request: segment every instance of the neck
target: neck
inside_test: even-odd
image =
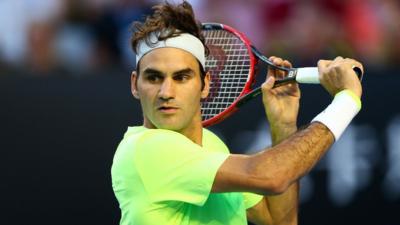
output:
[[[181,129],[176,130],[170,129],[181,134],[185,136],[192,141],[197,144],[201,146],[202,146],[202,140],[203,128],[202,126],[200,112],[194,117],[194,118],[190,125],[187,126]],[[150,129],[157,129],[157,128],[153,123],[144,116],[144,121],[143,126]]]
[[[192,125],[181,130],[177,130],[176,132],[178,132],[185,136],[189,139],[193,141],[195,143],[201,146],[202,146],[202,129],[201,118],[198,122],[192,123]]]

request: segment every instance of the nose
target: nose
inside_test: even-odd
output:
[[[175,95],[175,87],[174,83],[172,79],[164,79],[160,87],[159,94],[158,94],[160,99],[166,100],[173,99]]]

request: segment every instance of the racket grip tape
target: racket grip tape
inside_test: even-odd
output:
[[[305,67],[303,68],[298,68],[297,71],[296,76],[296,80],[298,83],[313,84],[318,84],[320,83],[319,76],[318,67]],[[361,69],[357,67],[353,67],[354,72],[356,73],[360,81],[362,80],[363,74]]]

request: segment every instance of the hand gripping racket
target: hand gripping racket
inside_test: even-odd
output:
[[[286,77],[275,81],[275,87],[291,82],[317,84],[319,83],[319,75],[317,67],[292,68],[288,68],[277,66],[253,46],[245,35],[234,29],[226,25],[217,23],[202,23],[202,31],[205,38],[205,42],[210,52],[206,59],[205,70],[210,72],[211,76],[210,91],[209,95],[206,99],[202,100],[202,122],[205,127],[216,124],[224,119],[234,112],[247,101],[253,98],[261,93],[261,86],[252,90],[252,86],[255,80],[256,68],[259,60],[276,69],[287,71]],[[362,79],[362,72],[360,68],[355,67],[353,68],[360,80]]]

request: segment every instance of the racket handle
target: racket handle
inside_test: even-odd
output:
[[[289,73],[289,74],[293,74],[285,79],[279,80],[278,79],[275,83],[274,88],[292,82],[294,82],[294,79],[292,75],[295,75],[295,79],[297,83],[314,84],[318,84],[320,83],[319,76],[318,67],[302,67],[304,68],[292,69]],[[243,96],[237,101],[236,105],[237,109],[253,98],[262,93],[262,91],[261,87],[259,87],[248,93]],[[361,69],[357,67],[353,67],[354,72],[355,72],[360,80],[361,82],[363,75],[362,71]]]
[[[296,81],[299,83],[314,84],[318,84],[320,83],[319,76],[318,67],[305,67],[303,68],[298,68],[297,70],[296,77]],[[363,76],[362,71],[361,69],[357,67],[353,67],[354,72],[355,72],[360,80],[361,81]]]
[[[318,67],[306,67],[302,68],[299,68],[297,69],[296,80],[298,83],[315,84],[319,84],[320,83],[319,76]]]

